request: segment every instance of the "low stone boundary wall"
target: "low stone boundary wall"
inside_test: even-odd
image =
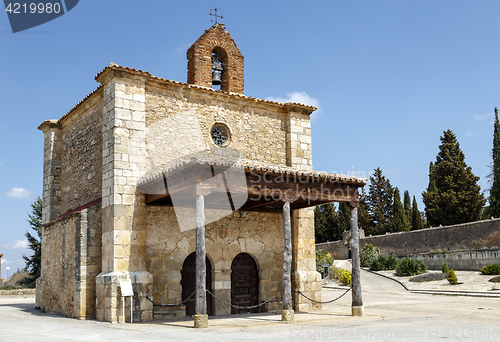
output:
[[[25,295],[34,296],[35,294],[35,289],[15,289],[11,290],[0,290],[0,296],[11,295]]]
[[[379,248],[381,253],[401,257],[408,256],[419,259],[424,260],[430,269],[441,269],[443,262],[447,262],[450,267],[459,270],[477,270],[489,264],[495,263],[500,264],[499,250],[500,246],[500,218],[450,226],[433,228],[375,236],[369,236],[360,240],[360,248],[369,243]],[[349,246],[348,241],[336,241],[316,244],[316,249],[321,249],[330,253],[334,259],[349,259]]]
[[[408,256],[414,259],[421,260],[427,265],[429,270],[441,270],[445,261],[450,269],[459,270],[479,270],[484,267],[491,264],[500,264],[500,248],[490,248],[492,249],[471,250],[436,253],[431,253],[411,254]]]

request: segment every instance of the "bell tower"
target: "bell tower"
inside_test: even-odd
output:
[[[214,85],[220,85],[220,91],[243,94],[244,84],[244,58],[240,51],[223,24],[217,23],[205,31],[198,39],[187,51],[188,67],[188,72],[187,83],[210,88]]]

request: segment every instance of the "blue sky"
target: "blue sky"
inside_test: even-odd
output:
[[[500,105],[499,65],[500,33],[498,27],[499,1],[416,1],[244,1],[83,0],[70,12],[50,22],[13,35],[5,12],[0,13],[0,251],[4,254],[3,267],[9,266],[12,271],[23,267],[22,254],[29,254],[24,238],[30,204],[42,190],[43,135],[36,127],[45,120],[59,118],[98,86],[93,77],[110,62],[147,71],[156,76],[186,82],[186,49],[211,25],[209,11],[214,6],[220,7],[224,23],[245,57],[245,94],[253,97],[307,102],[321,108],[314,115],[312,126],[313,162],[316,170],[367,176],[378,166],[394,185],[416,196],[422,211],[421,192],[427,187],[429,162],[435,160],[442,132],[450,128],[456,135],[466,156],[466,162],[480,178],[482,190],[488,186],[486,178],[491,157],[493,108]]]

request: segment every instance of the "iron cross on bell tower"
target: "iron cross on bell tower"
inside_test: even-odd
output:
[[[218,22],[218,18],[223,19],[224,17],[220,15],[217,15],[218,8],[216,7],[213,8],[215,9],[210,9],[210,16],[214,16],[215,18],[215,24],[219,23]],[[214,11],[215,13],[215,14],[211,12]],[[210,21],[214,22],[214,20],[212,20]]]

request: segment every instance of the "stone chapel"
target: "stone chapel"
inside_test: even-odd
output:
[[[59,119],[45,121],[39,127],[44,135],[42,264],[41,277],[37,280],[36,303],[43,310],[74,318],[118,322],[124,320],[145,321],[165,316],[224,315],[253,312],[320,309],[321,305],[305,298],[321,301],[321,275],[316,273],[313,206],[331,202],[346,202],[350,204],[355,222],[359,188],[367,184],[365,179],[316,171],[312,169],[310,114],[317,108],[297,103],[278,103],[244,95],[244,57],[223,24],[215,24],[203,33],[187,51],[187,83],[160,78],[138,69],[110,64],[94,77],[100,85]],[[133,317],[130,317],[129,300],[124,318],[120,282],[129,278],[133,286]]]

